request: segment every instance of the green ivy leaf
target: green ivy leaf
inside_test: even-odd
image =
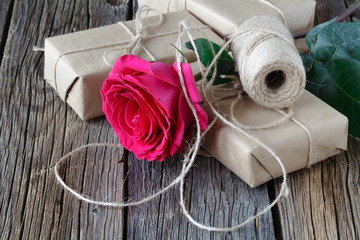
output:
[[[216,64],[217,68],[217,71],[215,79],[214,84],[215,85],[226,83],[232,81],[231,79],[221,78],[220,75],[235,75],[237,74],[234,69],[234,63],[232,57],[225,51],[223,51],[217,60]],[[211,44],[214,50],[216,56],[217,52],[218,53],[221,48],[220,46],[213,42],[209,43],[211,42],[206,39],[201,38],[193,40],[199,53],[200,60],[205,67],[208,67],[211,63],[213,61],[214,55],[212,51]],[[189,49],[193,50],[195,49],[190,41],[185,43],[185,46]],[[213,71],[212,69],[207,77],[209,79],[212,77]]]
[[[309,47],[311,56],[302,56],[304,66],[308,69],[306,89],[311,92],[348,117],[349,121],[349,133],[360,138],[360,44],[360,22],[347,22],[333,23],[334,19],[329,22],[322,24],[315,28],[307,35],[306,40]]]
[[[302,58],[303,64],[305,68],[306,69],[310,69],[315,60],[311,55],[304,54],[300,54],[301,58]]]
[[[317,38],[319,34],[325,27],[330,25],[336,21],[336,18],[333,19],[320,25],[319,25],[312,29],[307,35],[305,39],[310,51],[311,55],[315,57],[315,55],[318,51],[322,51],[324,49],[316,49],[318,48],[322,48],[327,47],[317,41]],[[319,44],[316,44],[317,43]]]

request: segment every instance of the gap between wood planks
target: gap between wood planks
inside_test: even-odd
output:
[[[4,11],[5,8],[6,13],[5,15],[5,19],[2,19],[0,18],[0,23],[1,25],[1,20],[3,23],[2,30],[0,25],[0,28],[1,33],[0,31],[1,36],[0,41],[0,65],[1,67],[4,52],[5,46],[6,44],[11,20],[14,6],[14,0],[9,0],[7,7],[1,5],[5,5],[6,1],[4,0],[0,0],[3,1],[0,5],[1,8],[3,8],[3,10],[0,10],[0,11]],[[0,16],[1,17],[2,14],[0,14]]]
[[[276,205],[271,210],[273,221],[274,230],[275,238],[278,239],[284,239],[283,236],[281,226],[281,219],[279,210]],[[274,180],[272,180],[267,183],[268,195],[270,203],[271,202],[276,198],[277,194],[276,192]]]

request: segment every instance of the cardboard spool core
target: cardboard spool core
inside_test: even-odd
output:
[[[276,90],[280,88],[285,82],[286,75],[285,74],[282,70],[274,70],[266,75],[265,81],[266,85],[269,89]]]

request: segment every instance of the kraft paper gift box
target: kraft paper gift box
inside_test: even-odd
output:
[[[210,26],[215,31],[222,36],[233,33],[235,29],[248,19],[255,16],[273,16],[281,19],[281,14],[271,6],[259,0],[138,0],[139,6],[147,5],[163,13],[185,9],[189,11],[204,23]],[[315,12],[315,8],[316,2],[313,0],[269,0],[268,2],[272,4],[282,11],[285,17],[287,26],[293,34],[309,30],[313,27],[313,23]]]
[[[315,156],[313,162],[309,162],[309,139],[305,130],[294,122],[288,119],[282,124],[272,128],[259,130],[246,130],[246,132],[254,136],[272,149],[280,158],[288,174],[289,173],[307,167],[339,153],[347,148],[347,137],[348,121],[346,117],[310,93],[306,91],[294,105],[294,113],[293,118],[300,122],[307,127],[311,134]],[[207,151],[253,188],[272,179],[282,176],[282,172],[280,166],[274,157],[262,147],[248,137],[226,125],[218,119],[213,128],[206,134],[203,146]],[[262,107],[256,104],[248,97],[244,97],[234,108],[234,115],[240,123],[250,125],[262,125],[279,119],[282,115],[276,111]],[[219,102],[220,111],[226,115],[230,112],[229,106],[232,99],[228,99]],[[208,113],[211,119],[213,116],[207,108]]]
[[[117,58],[127,53],[126,47],[134,37],[120,23],[92,29],[48,38],[45,41],[45,63],[44,78],[57,92],[64,101],[68,103],[83,120],[89,119],[103,115],[102,106],[102,100],[100,92],[102,85],[112,68],[106,64],[103,58],[104,53],[108,51],[107,58],[108,62],[114,64]],[[175,60],[176,49],[171,44],[175,44],[178,38],[179,24],[180,20],[186,20],[188,27],[205,27],[201,22],[194,17],[186,10],[166,14],[163,22],[160,26],[146,29],[143,33],[143,41],[140,43],[148,49],[157,61],[165,62],[172,65]],[[207,27],[199,29],[208,39],[221,45],[223,40]],[[194,52],[183,47],[182,52],[190,63],[197,60]],[[136,35],[136,30],[135,21],[123,22],[133,34]],[[142,19],[144,25],[153,23],[159,19],[159,15]],[[138,56],[150,60],[148,55],[141,49],[137,53]],[[199,31],[195,30],[190,32],[196,38],[204,37]],[[185,33],[183,43],[190,41]],[[123,49],[118,49],[111,51],[114,47]]]

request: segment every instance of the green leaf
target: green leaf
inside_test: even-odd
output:
[[[302,58],[303,64],[305,68],[305,69],[309,69],[311,67],[315,60],[312,56],[305,54],[300,54],[301,58]]]
[[[234,69],[234,63],[232,57],[225,51],[223,51],[217,60],[216,64],[217,70],[215,79],[214,84],[215,85],[226,83],[232,81],[231,79],[223,78],[222,79],[221,75],[235,75],[237,74]],[[209,43],[211,42],[206,39],[201,38],[194,40],[194,42],[198,51],[200,59],[202,63],[205,67],[209,66],[213,60],[214,56],[218,53],[221,48],[220,46],[213,42]],[[192,44],[190,41],[185,43],[185,45],[188,49],[195,50]],[[207,77],[209,79],[211,78],[213,73],[213,68]],[[215,55],[212,50],[211,44],[213,48],[215,53]]]
[[[326,27],[332,24],[336,21],[336,18],[334,18],[334,19],[316,26],[316,27],[311,30],[307,35],[305,39],[306,42],[309,48],[311,55],[314,55],[315,52],[317,52],[317,50],[313,48],[315,48],[315,44],[317,41],[317,37],[320,32]],[[317,44],[318,47],[324,47],[320,44]]]
[[[349,121],[349,133],[360,138],[360,43],[360,22],[347,22],[333,23],[334,20],[316,27],[307,35],[306,40],[309,47],[311,56],[302,56],[304,65],[307,69],[312,66],[307,75],[307,80],[306,89],[314,94],[348,117]]]
[[[188,63],[188,62],[185,56],[181,50],[174,45],[175,44],[170,43],[170,45],[174,47],[182,56],[184,62],[187,63]]]

